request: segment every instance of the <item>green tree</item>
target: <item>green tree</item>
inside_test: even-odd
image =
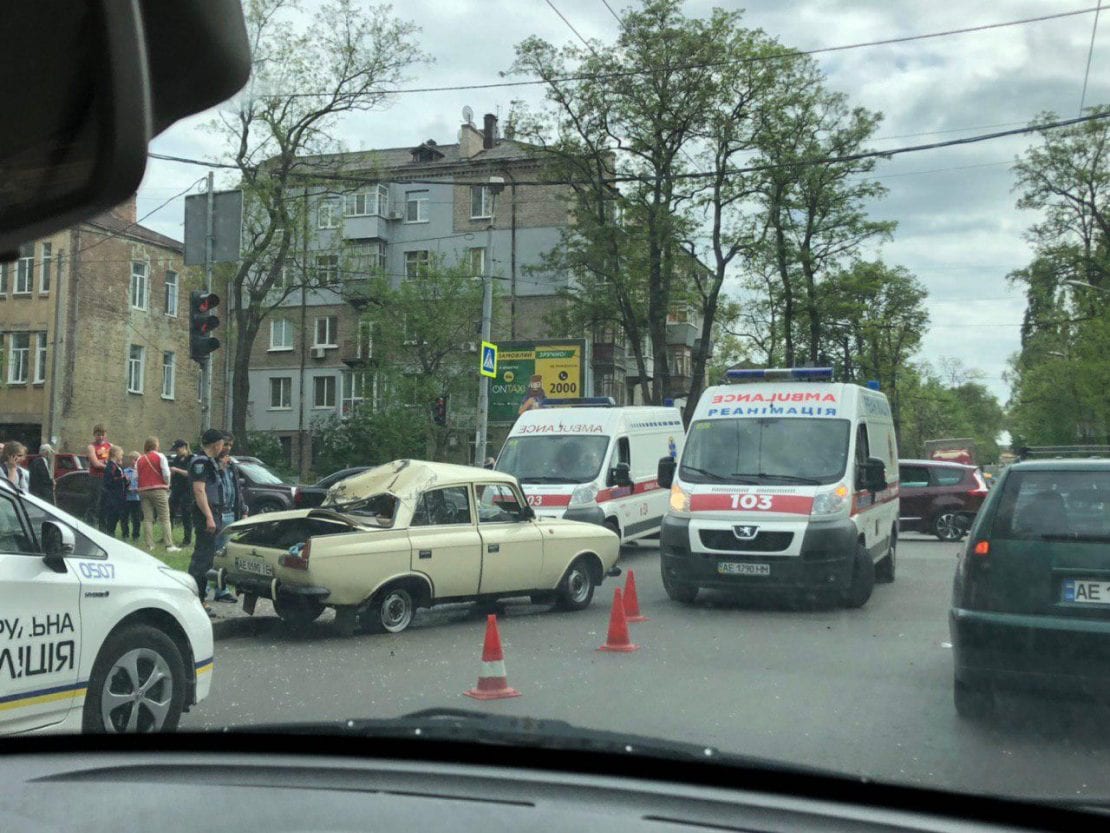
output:
[[[222,112],[211,127],[227,143],[225,158],[237,168],[238,186],[244,192],[244,228],[240,259],[227,277],[234,350],[232,361],[232,431],[246,439],[247,407],[250,399],[249,366],[252,345],[267,314],[295,289],[307,282],[310,265],[304,262],[310,193],[315,194],[326,180],[327,168],[306,158],[339,150],[335,132],[343,115],[380,108],[387,103],[389,90],[404,78],[407,71],[425,58],[414,45],[415,27],[392,16],[388,7],[365,4],[352,0],[330,0],[299,24],[289,12],[298,9],[294,0],[249,0],[244,8],[253,57],[252,79],[231,111]]]

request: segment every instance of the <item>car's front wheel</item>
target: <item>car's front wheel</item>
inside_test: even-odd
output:
[[[939,540],[947,542],[957,542],[964,536],[964,527],[958,512],[944,511],[933,518],[932,531]]]
[[[179,650],[173,641],[163,632],[147,625],[133,625],[112,635],[103,645],[90,675],[82,718],[82,730],[87,733],[142,733],[175,731],[184,707],[187,684],[185,665]]]
[[[875,581],[875,566],[870,554],[863,543],[858,543],[852,566],[852,571],[850,583],[843,596],[843,604],[850,608],[859,608],[864,606],[871,597]]]
[[[580,557],[573,562],[565,573],[557,591],[557,604],[562,610],[576,611],[584,609],[590,605],[596,587],[596,583],[593,571],[589,562],[585,557]]]
[[[681,584],[676,582],[668,576],[665,566],[662,570],[662,580],[665,592],[670,599],[685,605],[692,605],[696,600],[699,593],[699,588],[695,585]]]
[[[389,587],[380,592],[360,615],[364,627],[369,633],[400,633],[410,625],[415,615],[415,603],[411,592],[403,586]]]

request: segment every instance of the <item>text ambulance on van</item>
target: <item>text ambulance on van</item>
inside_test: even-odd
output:
[[[832,595],[847,606],[865,605],[875,580],[893,581],[899,507],[897,482],[886,483],[886,475],[897,476],[897,446],[889,404],[882,393],[855,385],[832,383],[830,368],[729,372],[735,384],[707,388],[696,408],[679,461],[660,460],[658,482],[671,486],[670,508],[661,532],[661,568],[665,588],[670,598],[690,604],[701,587],[812,591]]]
[[[668,504],[668,492],[657,483],[657,467],[661,455],[674,459],[682,449],[684,428],[679,410],[671,407],[614,407],[610,398],[592,398],[573,400],[548,400],[543,407],[523,413],[516,421],[498,457],[495,469],[517,476],[536,515],[589,522],[610,526],[626,541],[658,533]]]

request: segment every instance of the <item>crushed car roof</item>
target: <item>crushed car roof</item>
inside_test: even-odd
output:
[[[515,484],[517,480],[512,475],[475,467],[415,460],[396,460],[342,480],[332,486],[328,491],[325,504],[342,503],[388,492],[402,500],[411,500],[427,489],[442,485],[476,482],[489,483],[495,482]]]

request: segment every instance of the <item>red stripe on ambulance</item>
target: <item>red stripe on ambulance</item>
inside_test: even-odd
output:
[[[696,494],[691,497],[690,511],[729,511],[729,510],[809,515],[812,507],[813,498],[808,496],[788,495],[764,495],[748,493],[714,493],[710,494]]]

